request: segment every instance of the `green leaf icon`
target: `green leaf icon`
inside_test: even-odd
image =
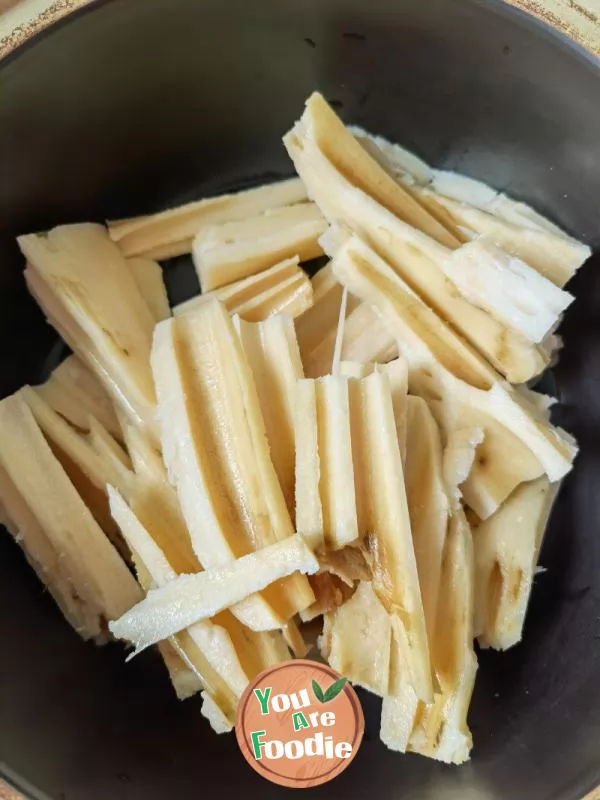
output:
[[[347,681],[347,677],[342,677],[334,682],[326,691],[324,694],[324,698],[323,702],[328,702],[334,699],[343,689]]]
[[[314,678],[312,681],[312,688],[316,698],[322,703],[325,702],[324,698],[324,694],[320,686]]]

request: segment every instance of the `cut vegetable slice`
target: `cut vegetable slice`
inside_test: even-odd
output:
[[[256,324],[234,319],[240,340],[252,372],[258,395],[273,464],[293,521],[295,514],[295,461],[296,455],[294,425],[294,401],[297,381],[304,376],[292,318],[277,316]]]
[[[439,429],[427,404],[422,398],[410,396],[406,398],[407,408],[407,446],[405,483],[407,499],[421,594],[430,648],[434,646],[436,631],[436,618],[441,575],[442,559],[448,522],[449,503],[445,491],[442,470],[442,448]]]
[[[284,139],[287,149],[310,192],[330,222],[343,224],[359,235],[389,262],[394,271],[413,289],[421,295],[433,309],[446,319],[459,331],[499,370],[513,382],[523,382],[540,373],[547,364],[547,357],[524,338],[503,326],[461,295],[443,273],[442,265],[449,256],[452,250],[400,220],[362,191],[351,185],[320,152],[303,128],[301,122]],[[336,250],[329,235],[321,241],[328,255],[334,255]]]
[[[376,373],[360,381],[362,406],[362,423],[365,434],[362,454],[369,527],[372,532],[368,538],[373,578],[373,588],[392,619],[392,626],[409,672],[410,682],[419,698],[428,703],[433,697],[433,685],[426,626],[411,530],[401,457],[397,438],[389,378],[384,375]]]
[[[367,152],[393,177],[410,186],[416,185],[425,186],[433,180],[434,172],[429,165],[413,153],[395,143],[391,143],[383,137],[372,134],[355,125],[349,125],[348,129]]]
[[[122,432],[110,397],[90,369],[75,355],[66,358],[53,372],[46,382],[34,388],[52,408],[72,425],[82,431],[89,431],[90,415],[97,419],[116,440],[122,440]]]
[[[298,382],[296,400],[296,484],[297,530],[305,536],[312,546],[338,549],[358,539],[359,533],[355,488],[355,480],[351,434],[351,420],[348,381],[344,378],[329,376],[316,381],[306,379]]]
[[[162,268],[157,262],[151,259],[140,257],[131,257],[127,262],[140,292],[144,298],[156,322],[159,322],[171,316],[171,312],[166,287],[164,282]]]
[[[246,674],[227,629],[207,619],[191,625],[183,632],[172,638],[163,640],[161,644],[169,643],[187,668],[191,670],[204,688],[209,690],[214,700],[228,717],[234,718],[237,702],[248,682],[250,676]],[[114,488],[109,486],[110,505],[112,513],[132,551],[139,581],[146,592],[169,584],[176,579],[178,574],[152,536]]]
[[[70,346],[92,369],[110,395],[135,424],[152,430],[154,423],[155,398],[149,362],[154,319],[136,284],[124,258],[102,226],[88,224],[57,227],[45,235],[31,235],[19,237],[19,245],[29,263],[25,275],[30,290],[52,323]]]
[[[573,296],[563,291],[518,258],[508,255],[489,239],[480,238],[455,250],[442,266],[444,272],[462,294],[474,305],[485,310],[502,324],[521,334],[533,343],[538,344],[557,327],[561,314],[573,300]]]
[[[297,128],[301,126],[306,135],[349,183],[376,199],[380,204],[406,222],[450,247],[456,246],[458,243],[452,232],[439,223],[419,202],[406,187],[399,184],[384,171],[381,167],[354,138],[322,96],[314,92],[306,102],[306,108],[301,121],[297,124]],[[312,186],[307,184],[308,191],[312,195]]]
[[[323,254],[318,240],[327,225],[315,203],[304,203],[285,208],[275,209],[256,217],[206,228],[200,232],[194,240],[192,253],[194,262],[203,291],[213,290],[262,271],[285,259],[297,256],[300,261],[306,261]]]
[[[197,622],[211,617],[223,610],[232,606],[278,580],[297,572],[312,574],[318,571],[319,563],[300,535],[295,535],[236,560],[226,566],[214,568],[195,575],[183,575],[173,579],[160,588],[150,590],[145,598],[116,621],[110,623],[109,628],[116,637],[132,642],[136,646],[135,655],[149,646],[180,632]]]
[[[335,339],[335,331],[337,331],[343,288],[338,282],[333,274],[331,265],[327,264],[317,272],[311,281],[313,290],[313,306],[296,319],[296,331],[302,359],[306,362],[310,355],[327,336],[330,342],[331,351],[330,366],[333,354],[333,343]],[[347,301],[346,311],[348,315],[355,309],[359,302],[350,295]],[[315,375],[310,377],[321,377]]]
[[[396,357],[399,352],[396,341],[379,317],[367,303],[359,303],[345,320],[341,357],[343,361],[366,364],[371,363],[384,363]],[[312,351],[304,355],[303,360],[306,376],[316,378],[330,374],[337,331],[337,327],[329,331]]]
[[[589,247],[567,236],[561,231],[557,232],[531,223],[527,220],[513,221],[496,216],[497,212],[487,211],[433,193],[425,192],[425,196],[431,196],[447,210],[458,224],[469,230],[472,236],[479,234],[488,237],[506,252],[521,259],[559,287],[563,287],[592,253]]]
[[[312,306],[313,292],[310,279],[298,265],[298,258],[294,257],[277,264],[269,269],[217,290],[203,294],[181,304],[174,309],[175,314],[193,312],[199,305],[216,296],[225,306],[230,313],[237,313],[242,319],[252,322],[257,322],[278,314],[284,314],[291,317],[302,315]]]
[[[544,230],[566,239],[571,239],[561,228],[523,202],[514,200],[503,193],[497,191],[481,181],[454,172],[434,170],[431,189],[444,197],[466,203],[517,226],[537,230]]]
[[[232,194],[219,196],[198,201],[151,215],[108,223],[110,236],[127,256],[144,255],[149,258],[164,259],[190,252],[193,238],[205,227],[231,221],[247,219],[271,209],[306,201],[306,190],[298,177]]]
[[[104,455],[48,405],[42,397],[30,387],[25,387],[19,392],[31,410],[36,421],[47,440],[54,454],[61,464],[73,485],[101,528],[121,554],[127,558],[129,553],[110,514],[106,489],[107,482],[113,484],[126,495],[129,491],[131,473],[121,462],[117,463]],[[97,438],[99,425],[96,421],[94,430]]]
[[[371,571],[366,560],[362,549],[354,546],[347,546],[341,549],[325,551],[319,554],[319,561],[321,570],[338,577],[347,585],[353,589],[356,581],[370,581],[372,576]]]
[[[535,481],[518,487],[493,516],[481,523],[474,532],[476,563],[476,629],[481,646],[504,650],[510,648],[521,640],[524,621],[532,587],[540,549],[550,513],[559,485],[550,483],[545,476]]]
[[[187,699],[203,689],[203,683],[193,670],[186,663],[171,643],[167,641],[163,641],[158,644],[158,648],[169,673],[170,679],[178,699],[182,700]]]
[[[383,261],[355,236],[340,251],[334,260],[334,270],[353,292],[376,304],[395,334],[409,367],[410,391],[423,397],[428,401],[446,438],[456,429],[480,427],[486,436],[478,449],[473,469],[462,489],[466,501],[481,518],[489,517],[519,483],[538,478],[545,470],[552,481],[558,480],[570,470],[576,449],[560,429],[555,429],[516,391],[507,384],[499,382],[497,374],[487,365],[414,295],[404,289],[400,291]]]
[[[73,593],[89,611],[85,614],[86,625],[96,618],[93,629],[85,628],[83,634],[100,635],[106,620],[118,618],[140,599],[140,590],[132,575],[83,502],[44,438],[21,392],[0,402],[0,462],[15,490],[1,496],[8,514],[23,538],[23,547],[28,550],[28,522],[34,521],[36,542],[33,546],[41,545],[41,530],[61,564],[60,576],[66,575],[73,589],[64,592],[66,606]],[[38,548],[34,560],[41,559],[40,570],[44,569],[44,553]],[[47,570],[55,575],[54,565],[50,564]]]
[[[447,431],[446,442],[443,453],[443,474],[447,492],[452,508],[457,508],[462,498],[462,493],[459,487],[466,481],[469,476],[475,460],[477,449],[482,443],[485,435],[483,429],[479,427],[465,427]]]
[[[328,614],[325,624],[327,629],[325,650],[324,654],[330,666],[355,684],[359,685],[382,697],[388,693],[391,632],[390,617],[378,598],[369,582],[361,581],[352,597],[340,607]]]
[[[176,487],[179,501],[197,557],[205,568],[223,565],[241,556],[291,535],[293,527],[269,452],[264,423],[252,374],[229,315],[217,300],[204,304],[194,315],[185,315],[160,323],[156,329],[152,363],[158,393],[164,457],[171,481]],[[315,598],[305,577],[294,576],[264,591],[262,597],[248,599],[234,609],[237,617],[252,629],[280,628],[292,616],[313,602]]]

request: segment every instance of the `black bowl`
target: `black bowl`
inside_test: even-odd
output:
[[[345,118],[416,150],[431,163],[473,175],[528,201],[594,247],[600,242],[600,71],[598,63],[572,43],[507,5],[471,0],[114,0],[96,3],[51,28],[6,59],[0,67],[0,396],[42,378],[61,355],[61,346],[26,293],[14,236],[63,222],[95,220],[150,211],[182,200],[290,173],[291,167],[280,141],[313,89],[319,88]],[[483,653],[471,716],[475,742],[472,763],[459,769],[389,752],[378,742],[378,702],[363,695],[367,721],[365,742],[352,766],[331,784],[312,791],[312,796],[403,798],[578,800],[600,780],[600,498],[598,491],[600,423],[600,265],[591,262],[571,284],[577,299],[562,327],[566,346],[554,377],[562,403],[556,419],[580,439],[581,453],[553,514],[542,557],[548,571],[537,578],[523,643],[507,654]],[[7,535],[0,540],[0,764],[10,779],[36,796],[48,795],[56,800],[145,800],[204,796],[280,797],[285,791],[258,778],[239,755],[234,738],[213,736],[194,701],[178,704],[158,659],[147,653],[126,666],[122,647],[84,645],[68,627]],[[192,291],[189,264],[181,262],[167,269],[172,297],[179,300]]]

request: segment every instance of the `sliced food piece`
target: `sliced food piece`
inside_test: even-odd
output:
[[[327,224],[315,203],[303,203],[297,205],[271,210],[252,218],[205,228],[195,237],[193,245],[193,259],[203,292],[213,290],[260,272],[285,259],[297,256],[300,261],[306,261],[323,254],[318,241]]]
[[[185,665],[201,683],[201,687],[207,689],[228,717],[234,718],[237,702],[250,678],[244,669],[227,628],[207,619],[191,625],[183,632],[160,643],[164,646],[168,643]],[[177,577],[178,573],[149,532],[114,488],[109,489],[111,511],[132,551],[138,579],[146,592],[167,585]]]
[[[109,223],[109,234],[126,256],[144,255],[149,258],[164,259],[191,252],[192,240],[204,227],[250,218],[271,209],[302,202],[307,199],[306,191],[300,179],[294,178],[232,194],[223,195],[194,202],[154,214]]]
[[[155,395],[149,363],[154,319],[121,253],[101,225],[81,224],[55,228],[46,234],[19,236],[19,245],[28,262],[25,275],[30,290],[54,326],[69,345],[90,367],[114,401],[136,425],[154,430]]]
[[[316,273],[311,280],[313,292],[313,305],[296,319],[296,331],[303,363],[326,337],[330,340],[331,352],[330,365],[333,355],[333,344],[338,325],[343,289],[333,274],[331,265],[327,264]],[[348,316],[359,303],[350,295],[347,299],[346,310]],[[315,374],[309,377],[321,377]]]
[[[33,522],[33,557],[39,564],[39,574],[45,570],[42,531],[49,546],[44,549],[55,554],[60,566],[60,574],[55,572],[53,563],[48,564],[48,570],[54,577],[50,581],[63,609],[71,608],[70,597],[76,597],[78,604],[86,607],[84,635],[101,636],[106,622],[119,617],[140,599],[141,593],[138,585],[125,564],[84,503],[46,441],[22,393],[18,393],[0,402],[0,464],[7,476],[10,491],[1,497],[8,514],[22,537],[24,550],[28,551],[29,523]],[[56,591],[56,583],[64,575],[71,587],[63,592]]]
[[[481,646],[504,650],[510,648],[521,640],[524,622],[542,541],[552,506],[560,484],[552,485],[545,476],[535,481],[519,486],[492,517],[480,523],[474,532],[476,567],[476,629]]]
[[[450,247],[456,246],[458,242],[452,231],[446,228],[425,209],[407,187],[396,182],[361,145],[344,125],[320,93],[313,93],[307,100],[305,110],[301,120],[296,127],[301,127],[306,136],[334,166],[349,183],[371,196],[384,207],[404,221]],[[312,186],[306,185],[309,192],[318,203],[316,196],[312,195]]]
[[[478,446],[482,444],[485,434],[483,429],[479,427],[452,428],[446,432],[446,441],[443,453],[443,474],[447,492],[452,507],[456,508],[461,501],[462,495],[460,487],[468,478],[474,463]]]
[[[284,316],[276,316],[259,323],[246,322],[238,318],[234,322],[245,354],[251,369],[258,394],[272,461],[292,519],[295,515],[295,461],[296,455],[294,425],[294,402],[297,381],[303,378],[303,370],[292,318]]]
[[[562,290],[518,258],[507,254],[491,240],[482,237],[455,250],[442,265],[444,272],[462,294],[474,305],[485,310],[502,324],[521,334],[534,344],[540,344],[548,334],[552,332],[560,320],[560,316],[575,298]]]
[[[196,313],[167,320],[157,326],[152,357],[162,434],[163,453],[170,480],[176,488],[180,505],[197,556],[205,569],[219,566],[293,534],[293,526],[270,454],[258,396],[251,370],[232,322],[224,307],[214,300],[203,305]],[[295,575],[266,589],[259,597],[246,600],[235,608],[235,615],[250,628],[261,630],[278,628],[315,600],[305,576]]]
[[[71,427],[68,422],[51,408],[40,395],[30,387],[24,387],[21,391],[21,395],[30,408],[52,451],[61,464],[71,482],[99,525],[114,545],[124,557],[128,559],[129,553],[110,514],[106,489],[108,483],[117,486],[122,493],[128,494],[132,474],[122,462],[114,460],[98,451],[90,439]],[[92,425],[96,438],[101,427],[96,421]]]
[[[159,322],[171,316],[171,312],[166,287],[164,282],[162,268],[157,262],[149,258],[137,257],[131,257],[127,262],[137,285],[149,308],[156,322]]]
[[[116,440],[122,440],[122,433],[111,398],[93,372],[76,355],[71,355],[55,368],[46,382],[34,388],[52,408],[72,425],[82,431],[89,431],[91,414]]]
[[[238,603],[276,581],[297,572],[312,574],[318,571],[318,561],[299,534],[233,561],[226,566],[213,568],[194,575],[183,575],[173,579],[160,588],[150,590],[145,598],[118,620],[110,623],[109,629],[116,637],[130,641],[135,645],[137,654],[147,647],[171,636]]]
[[[370,581],[372,576],[371,571],[365,558],[362,548],[350,545],[338,550],[330,550],[324,551],[319,554],[320,569],[341,579],[344,583],[353,588],[357,581]]]
[[[472,736],[467,723],[467,716],[475,681],[477,662],[473,647],[474,573],[473,546],[469,526],[462,512],[459,508],[451,517],[445,548],[439,599],[437,631],[433,655],[440,690],[432,704],[419,709],[409,743],[409,750],[446,763],[460,764],[468,760],[472,746]]]
[[[284,139],[287,149],[310,192],[331,224],[341,224],[359,235],[388,262],[395,272],[437,312],[459,331],[492,364],[513,382],[523,382],[540,373],[548,362],[547,356],[520,335],[502,325],[462,296],[444,274],[442,265],[453,251],[399,219],[363,191],[353,186],[318,149],[299,123]],[[328,234],[322,241],[325,251],[332,257],[340,243]]]
[[[426,186],[432,181],[434,173],[427,163],[417,156],[396,143],[392,143],[380,136],[374,135],[355,125],[349,125],[348,129],[367,152],[385,169],[396,179],[410,186],[416,185],[421,186]]]
[[[178,699],[182,700],[187,699],[203,689],[203,683],[192,668],[187,665],[185,661],[178,653],[173,644],[168,641],[163,641],[158,644],[158,649],[169,673],[170,679]]]
[[[532,224],[530,220],[514,219],[513,214],[509,220],[498,213],[497,206],[486,206],[486,210],[482,210],[472,205],[425,191],[423,196],[432,197],[446,209],[456,223],[469,232],[472,238],[478,235],[488,237],[506,252],[522,260],[557,286],[563,287],[592,253],[589,247],[567,236],[562,231],[549,229],[544,225]]]
[[[284,314],[293,318],[303,314],[311,307],[313,300],[313,291],[310,279],[298,265],[298,257],[293,257],[257,274],[241,280],[229,285],[195,297],[175,307],[174,314],[191,313],[202,303],[216,296],[223,303],[229,312],[238,314],[242,319],[252,322],[257,322],[278,314]]]
[[[410,682],[419,698],[428,703],[433,698],[433,685],[426,625],[413,541],[400,451],[397,437],[389,379],[384,374],[375,373],[359,382],[364,436],[362,448],[364,490],[366,499],[369,530],[368,544],[375,592],[390,615],[396,640],[408,669]]]
[[[442,469],[442,447],[439,429],[427,404],[422,398],[410,396],[406,398],[407,410],[407,435],[405,481],[409,513],[422,600],[430,647],[433,648],[436,634],[436,619],[441,576],[442,560],[448,522],[449,506],[444,484]]]
[[[571,469],[576,447],[561,430],[553,427],[518,391],[499,380],[499,376],[414,295],[405,290],[395,291],[396,283],[385,270],[385,264],[365,244],[354,238],[334,258],[334,270],[355,294],[373,302],[397,337],[400,349],[408,364],[410,392],[423,397],[429,403],[446,440],[451,432],[465,428],[482,428],[485,438],[478,449],[474,465],[462,489],[465,500],[482,519],[490,516],[519,483],[537,478],[545,471],[552,481],[558,480]]]
[[[342,361],[366,364],[373,363],[385,363],[396,357],[398,353],[397,343],[388,329],[367,302],[356,305],[345,320],[341,356]],[[306,375],[315,378],[330,374],[337,332],[337,321],[336,327],[328,332],[312,351],[303,355],[303,359]]]
[[[446,198],[453,199],[485,211],[499,218],[518,226],[535,230],[544,230],[566,239],[570,238],[561,228],[523,202],[514,200],[505,194],[494,189],[482,182],[455,172],[434,170],[431,189]]]
[[[329,376],[316,381],[307,379],[298,381],[296,399],[296,527],[315,548],[337,549],[357,540],[360,533],[357,512],[349,390],[347,378]]]
[[[354,684],[359,685],[382,697],[388,693],[391,632],[390,616],[381,603],[369,582],[361,581],[352,597],[342,605],[327,614],[326,650],[324,654],[330,666],[346,677]]]

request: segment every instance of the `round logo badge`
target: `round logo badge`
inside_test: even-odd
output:
[[[294,660],[269,668],[256,677],[245,690],[238,707],[235,729],[238,743],[245,758],[255,770],[270,781],[283,786],[296,788],[317,786],[330,780],[346,769],[358,751],[364,733],[364,717],[358,697],[350,684],[329,666],[308,660]]]

